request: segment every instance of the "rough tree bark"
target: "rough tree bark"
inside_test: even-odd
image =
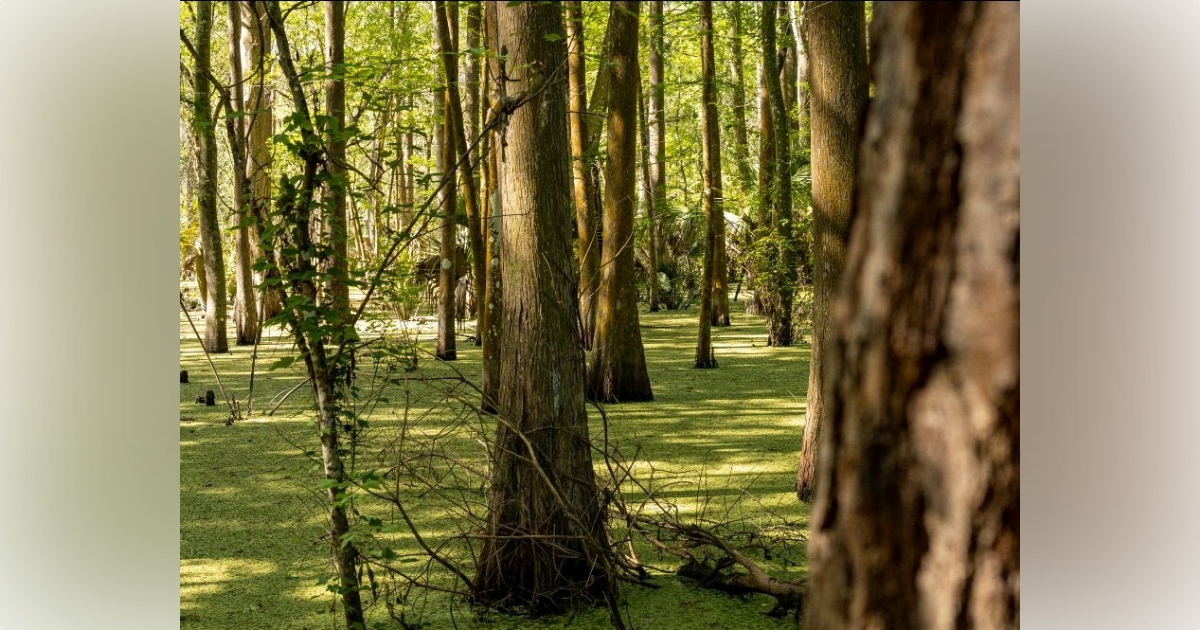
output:
[[[723,223],[724,219],[721,207],[721,186],[719,125],[716,98],[713,44],[712,3],[706,0],[699,2],[701,35],[702,95],[701,121],[702,133],[703,206],[706,219],[706,244],[702,278],[697,347],[695,363],[695,368],[715,368],[717,364],[712,347],[711,330],[715,316],[713,295],[716,285],[715,278],[718,273],[716,244],[718,237],[718,222]]]
[[[994,629],[1019,627],[1020,598],[1019,539],[1019,266],[1020,142],[1019,7],[1016,3],[877,3],[872,28],[872,70],[877,93],[869,108],[859,160],[854,219],[844,279],[835,298],[824,392],[830,422],[823,431],[809,547],[810,573],[805,628]]]
[[[594,400],[605,402],[653,400],[639,326],[634,271],[633,223],[636,198],[637,86],[638,2],[613,2],[608,30],[615,38],[610,58],[610,96],[607,125],[607,158],[605,167],[602,260],[592,361],[588,368],[588,394]]]
[[[198,216],[204,266],[206,319],[204,346],[209,352],[222,353],[228,352],[226,280],[220,226],[217,213],[217,152],[215,124],[211,113],[212,87],[209,76],[211,69],[211,45],[213,22],[213,5],[209,3],[198,3],[195,41],[196,53],[194,79],[193,127],[198,147],[199,180],[198,201]]]
[[[867,81],[864,2],[814,3],[807,8],[808,38],[813,64],[811,76],[812,106],[812,191],[814,256],[813,309],[812,313],[813,331],[803,446],[797,477],[797,492],[802,501],[812,499],[819,431],[826,418],[821,394],[825,368],[822,359],[829,332],[830,306],[844,267],[849,233],[857,150],[868,100]]]
[[[505,211],[501,224],[501,272],[504,279],[504,326],[498,426],[489,500],[489,531],[479,557],[474,596],[477,602],[508,607],[525,606],[534,613],[560,611],[582,599],[604,597],[614,587],[603,556],[606,542],[601,505],[593,472],[584,395],[584,355],[579,336],[570,235],[571,205],[565,73],[554,71],[566,64],[566,42],[549,36],[565,32],[560,5],[549,3],[496,3],[500,50],[507,51],[508,93],[531,99],[509,116],[502,152],[501,187]]]

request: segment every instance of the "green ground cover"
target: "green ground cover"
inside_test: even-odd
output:
[[[318,581],[329,569],[322,496],[313,464],[303,453],[315,446],[307,387],[300,387],[269,417],[263,412],[305,377],[298,366],[268,371],[266,366],[295,352],[289,340],[269,330],[258,350],[253,414],[227,426],[227,407],[206,407],[193,401],[209,389],[220,392],[185,317],[180,313],[180,367],[189,371],[191,383],[180,385],[180,615],[184,629],[312,629],[341,627],[333,598]],[[638,453],[634,469],[642,479],[653,476],[658,498],[674,503],[682,517],[704,523],[733,523],[742,528],[806,527],[807,509],[797,502],[792,488],[802,430],[809,347],[767,348],[764,319],[745,315],[738,304],[731,328],[713,328],[719,369],[693,370],[696,310],[640,314],[655,402],[607,406],[610,440],[626,454]],[[625,613],[634,628],[794,628],[794,619],[777,620],[764,615],[774,602],[766,596],[737,598],[714,592],[671,574],[678,562],[640,542],[634,547],[658,588],[624,585]],[[431,437],[450,421],[446,389],[455,387],[450,367],[424,360],[408,378],[433,378],[387,394],[389,400],[364,410],[376,435],[385,436],[407,418],[409,429]],[[586,610],[570,616],[532,620],[493,615],[480,619],[442,595],[413,600],[407,622],[425,628],[610,627],[605,610]],[[250,374],[250,347],[213,357],[225,387],[244,401]],[[755,557],[776,576],[793,581],[804,577],[803,545],[793,545],[782,553]],[[452,513],[435,498],[413,498],[413,520],[450,533]],[[455,369],[477,382],[481,349],[460,340]],[[407,328],[424,348],[433,347],[433,327],[430,323]],[[393,537],[401,555],[417,548],[404,534]],[[371,622],[388,621],[382,605],[368,612]],[[463,435],[462,457],[471,458],[472,443]],[[363,388],[373,366],[359,363]],[[626,487],[630,499],[641,499],[639,492]],[[387,510],[364,503],[367,512]],[[593,432],[600,430],[593,410]]]

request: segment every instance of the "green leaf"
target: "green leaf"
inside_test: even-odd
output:
[[[269,370],[272,370],[284,368],[291,366],[296,360],[296,357],[284,357],[280,359],[268,367]]]

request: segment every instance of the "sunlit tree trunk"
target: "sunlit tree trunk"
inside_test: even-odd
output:
[[[471,252],[475,285],[472,292],[476,305],[477,333],[482,330],[482,315],[479,305],[483,299],[485,255],[475,174],[471,166],[479,152],[472,150],[470,160],[466,159],[469,149],[464,123],[464,116],[459,91],[457,64],[451,64],[452,55],[443,55],[443,67],[447,81],[447,125],[455,147],[455,159],[458,163],[458,172],[462,185],[468,235],[468,242]],[[450,33],[457,33],[457,14],[452,5],[437,3],[439,45],[444,50],[456,50]],[[476,334],[476,345],[482,345],[481,334]]]
[[[243,23],[243,70],[252,69],[247,77],[245,108],[248,124],[248,139],[246,175],[250,183],[250,202],[253,216],[263,219],[269,215],[271,200],[271,185],[269,171],[271,156],[270,145],[274,127],[270,95],[266,76],[269,70],[268,53],[271,47],[271,30],[268,24],[264,2],[241,2]],[[265,287],[258,292],[258,310],[266,320],[272,318],[282,312],[282,304],[277,289]],[[259,219],[253,222],[252,254],[256,260],[264,256],[260,243],[263,238],[263,221]],[[268,277],[277,277],[278,271],[271,269],[264,273]],[[263,274],[256,274],[256,280],[262,284]]]
[[[771,251],[774,257],[769,296],[770,307],[769,318],[768,345],[778,347],[790,346],[793,342],[792,310],[796,275],[795,248],[791,226],[793,218],[792,203],[792,179],[789,131],[790,126],[780,78],[780,69],[775,63],[777,52],[776,42],[777,20],[776,2],[764,2],[762,20],[765,78],[771,112],[771,128],[775,153],[772,202],[770,222],[773,241]]]
[[[649,52],[649,66],[650,92],[648,118],[649,134],[649,161],[651,202],[648,206],[650,210],[651,231],[656,245],[660,242],[661,231],[659,221],[666,209],[665,116],[665,94],[663,82],[663,11],[662,0],[654,0],[650,5],[651,34]],[[656,290],[651,294],[650,311],[659,310],[658,297],[658,252],[653,252],[651,280]]]
[[[252,268],[254,257],[251,246],[250,227],[254,216],[251,212],[249,182],[247,175],[247,134],[243,82],[242,27],[241,2],[230,1],[227,12],[229,27],[231,82],[229,89],[230,102],[228,108],[230,115],[226,128],[229,132],[233,166],[233,204],[238,222],[235,235],[235,277],[236,289],[233,313],[236,345],[251,345],[256,343],[258,331],[257,302],[255,295]]]
[[[348,183],[346,167],[346,143],[342,135],[345,124],[345,83],[344,79],[345,5],[344,0],[325,0],[325,59],[328,76],[325,85],[327,115],[331,118],[326,134],[329,179],[327,183],[326,218],[330,248],[328,292],[331,305],[343,324],[349,321],[349,271],[346,191]]]
[[[876,3],[871,44],[876,95],[868,112],[857,170],[854,219],[844,278],[834,299],[825,388],[828,423],[821,434],[816,495],[812,508],[805,628],[887,628],[892,630],[1013,629],[1020,626],[1020,344],[1019,339],[1020,71],[1019,6],[1015,3]]]
[[[228,351],[226,320],[227,316],[226,279],[220,226],[217,213],[217,153],[215,124],[211,112],[212,88],[209,76],[211,69],[211,45],[213,22],[213,3],[197,3],[195,44],[196,54],[194,78],[195,86],[195,98],[193,110],[193,124],[199,149],[198,154],[199,173],[198,216],[205,272],[205,289],[206,321],[204,345],[209,352],[223,353]]]
[[[767,51],[765,36],[758,76],[759,151],[758,156],[757,206],[754,224],[754,239],[760,242],[772,234],[771,219],[775,196],[776,168],[776,142],[771,104],[768,85],[768,74],[778,71],[773,51]],[[760,245],[756,249],[753,265],[753,285],[755,292],[753,300],[747,307],[747,312],[768,317],[773,309],[770,298],[773,256]],[[759,14],[768,13],[764,7]]]
[[[720,272],[717,268],[716,242],[718,237],[717,223],[725,221],[721,212],[721,184],[719,130],[719,120],[717,112],[713,47],[712,2],[702,0],[699,4],[700,11],[702,84],[701,91],[702,164],[704,185],[703,204],[706,220],[706,244],[701,289],[698,338],[695,364],[695,368],[714,368],[717,364],[712,347],[711,328],[714,317],[714,298],[715,276]]]
[[[639,172],[641,177],[643,193],[641,199],[647,218],[647,231],[646,246],[648,253],[647,286],[649,310],[654,313],[659,310],[659,286],[657,275],[659,264],[659,246],[657,234],[657,225],[654,207],[654,194],[650,171],[649,126],[647,120],[645,96],[641,80],[638,80],[638,119],[641,159]]]
[[[440,219],[440,256],[437,344],[436,357],[444,361],[457,360],[456,346],[455,295],[457,273],[456,231],[457,195],[455,164],[457,155],[452,116],[448,108],[449,96],[447,86],[443,83],[434,91],[434,116],[437,168],[441,175],[440,189],[438,194]],[[443,68],[448,68],[449,72],[444,73],[443,79],[450,83],[449,77],[457,77],[457,58],[453,44],[439,39],[438,51],[443,60]],[[440,31],[440,22],[445,19],[443,1],[435,2],[434,33]]]
[[[591,165],[594,160],[587,152],[590,122],[587,113],[583,17],[580,0],[568,1],[566,5],[568,49],[570,149],[572,158],[573,194],[576,211],[577,248],[579,264],[579,294],[582,328],[581,334],[585,348],[591,349],[595,327],[596,303],[600,271],[600,243],[598,237],[598,218],[597,206],[592,199],[596,186]],[[607,74],[606,68],[601,68],[598,74]]]
[[[816,2],[808,7],[808,36],[813,63],[811,82],[812,95],[812,188],[814,259],[813,335],[803,445],[797,480],[797,492],[803,501],[812,499],[819,431],[827,419],[822,394],[825,365],[822,360],[829,333],[832,295],[836,292],[845,261],[849,233],[857,152],[868,96],[867,88],[865,2],[840,2],[827,5]]]
[[[492,414],[496,411],[500,388],[503,319],[501,274],[500,269],[500,230],[503,214],[503,200],[499,184],[501,161],[500,142],[503,129],[489,133],[484,183],[487,263],[485,270],[486,283],[484,301],[480,307],[484,314],[481,385],[483,410]],[[499,52],[497,25],[496,2],[487,2],[484,13],[484,31],[488,50],[493,53]],[[485,92],[491,102],[500,103],[503,87],[490,79],[499,76],[499,61],[495,54],[487,59],[488,71],[484,74]]]
[[[506,65],[513,70],[507,92],[530,95],[532,100],[515,111],[508,122],[501,174],[503,206],[500,265],[504,281],[504,328],[498,428],[490,488],[488,533],[479,556],[474,592],[476,602],[526,608],[533,613],[561,611],[582,599],[600,598],[612,587],[603,551],[607,545],[600,500],[594,478],[584,397],[584,356],[578,329],[578,305],[572,274],[570,181],[565,73],[552,71],[565,66],[566,46],[562,38],[550,37],[565,32],[559,3],[497,3],[499,44],[508,53]]]
[[[480,177],[483,167],[479,157],[481,153],[478,148],[472,154],[471,162],[466,165],[471,182],[468,188],[469,208],[469,237],[471,241],[474,266],[473,292],[476,311],[476,326],[475,345],[482,346],[485,323],[484,305],[486,297],[487,221],[481,208],[484,203],[480,195]],[[475,51],[481,47],[481,36],[482,20],[480,0],[471,0],[467,5],[466,32],[466,48],[472,52],[466,57],[465,69],[462,126],[464,131],[461,137],[466,145],[475,141],[480,132],[480,56]],[[478,162],[479,168],[473,167]]]
[[[733,83],[730,93],[733,111],[732,115],[734,138],[734,159],[742,188],[747,191],[753,190],[755,180],[750,162],[746,112],[747,106],[745,94],[744,62],[742,48],[742,39],[745,3],[739,2],[725,3],[728,8],[732,27],[729,62]]]
[[[289,324],[305,365],[317,410],[317,424],[321,445],[321,456],[329,513],[329,540],[345,622],[348,629],[365,627],[358,575],[358,550],[350,534],[348,484],[343,457],[342,401],[345,394],[339,387],[349,374],[347,355],[343,354],[344,338],[337,334],[329,335],[325,326],[312,326],[313,313],[326,310],[318,305],[317,278],[321,275],[310,256],[283,253],[312,251],[314,247],[310,226],[318,181],[318,172],[327,160],[320,139],[314,130],[312,113],[309,109],[300,76],[293,63],[281,9],[278,2],[268,2],[267,10],[271,27],[277,38],[280,62],[298,116],[306,122],[300,126],[301,143],[294,153],[303,166],[301,177],[288,179],[280,192],[278,208],[280,223],[267,253],[281,270],[293,300],[287,302]],[[327,323],[338,324],[338,314],[329,314]]]
[[[719,141],[715,141],[713,145],[716,154],[714,172],[708,179],[707,188],[715,184],[714,198],[715,204],[712,208],[712,215],[706,214],[712,234],[712,256],[713,260],[711,326],[727,326],[731,325],[729,295],[729,265],[727,248],[726,223],[724,215],[720,169]],[[714,138],[719,137],[720,124],[717,107],[719,96],[716,78],[715,55],[710,59],[712,63],[709,72],[713,78],[710,93],[713,120],[711,124],[713,128]],[[710,26],[701,35],[702,43],[706,33],[710,36],[712,18],[710,2],[708,19]],[[709,107],[707,99],[703,107]],[[709,168],[702,165],[703,170]]]
[[[613,2],[609,27],[615,42],[610,59],[610,93],[605,174],[601,276],[592,360],[588,368],[588,392],[594,400],[609,402],[652,400],[653,396],[646,365],[638,318],[636,287],[634,283],[634,257],[633,224],[636,196],[637,88],[638,2]]]

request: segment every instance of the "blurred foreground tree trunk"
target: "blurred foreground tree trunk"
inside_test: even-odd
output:
[[[1020,140],[1019,7],[1016,3],[876,3],[871,45],[876,93],[867,117],[857,172],[856,205],[844,279],[835,298],[826,361],[825,404],[831,421],[822,432],[809,547],[810,575],[804,628],[998,629],[1019,627],[1020,600],[1019,539],[1019,258]]]

